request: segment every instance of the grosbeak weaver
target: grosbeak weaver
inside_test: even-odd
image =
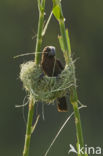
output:
[[[60,60],[55,58],[55,56],[56,52],[55,47],[51,46],[46,46],[48,47],[45,47],[42,53],[42,56],[41,65],[44,72],[44,74],[48,75],[50,77],[54,76],[58,76],[64,68],[64,67],[60,61]],[[66,98],[65,96],[61,98],[57,98],[57,108],[59,112],[66,112],[67,110],[67,105]]]

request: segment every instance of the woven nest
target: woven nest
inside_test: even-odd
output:
[[[53,102],[56,98],[64,96],[68,91],[69,88],[73,85],[74,85],[74,75],[75,73],[74,64],[72,61],[69,66],[66,65],[64,70],[57,76],[59,77],[50,77],[46,76],[46,75],[41,78],[41,75],[43,72],[40,65],[38,67],[33,61],[29,61],[29,62],[22,64],[21,67],[20,78],[23,83],[23,85],[26,91],[28,91],[30,95],[32,95],[36,102],[37,101],[42,101],[48,103],[49,103]]]

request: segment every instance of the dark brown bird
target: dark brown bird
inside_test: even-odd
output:
[[[46,46],[48,47],[45,47],[42,53],[42,56],[41,65],[44,72],[44,74],[45,74],[51,77],[54,76],[58,76],[64,68],[64,67],[60,61],[60,60],[55,58],[55,56],[56,52],[55,47],[51,46]],[[61,97],[63,98],[57,98],[57,108],[59,112],[66,112],[67,110],[67,106],[66,97]]]

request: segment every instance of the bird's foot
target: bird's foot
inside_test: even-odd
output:
[[[56,75],[56,80],[59,80],[60,78],[59,74],[57,77]]]
[[[41,73],[39,77],[40,80],[43,79],[44,75],[44,73]]]

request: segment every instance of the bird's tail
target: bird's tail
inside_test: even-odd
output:
[[[64,97],[60,98],[57,99],[57,108],[58,112],[67,112],[68,110],[67,103],[65,95]]]

